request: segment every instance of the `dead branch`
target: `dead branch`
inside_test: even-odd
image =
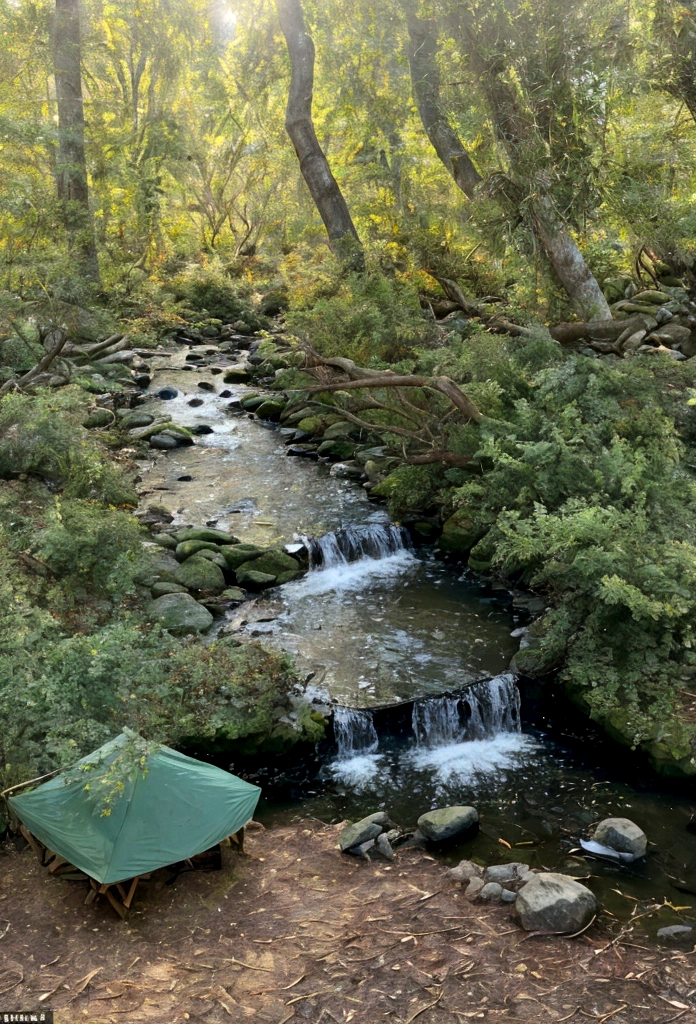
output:
[[[0,397],[15,389],[19,390],[37,383],[37,378],[44,374],[64,348],[67,341],[67,333],[58,328],[51,332],[56,339],[52,346],[32,369],[19,378],[14,378],[6,382],[0,389]]]
[[[394,388],[407,387],[422,388],[441,393],[451,401],[453,405],[467,417],[477,423],[481,422],[483,415],[470,398],[451,380],[444,376],[432,378],[412,375],[400,375],[383,372],[372,372],[368,375],[345,382],[335,382],[313,386],[307,389],[307,394],[367,388]]]
[[[639,330],[646,329],[645,316],[641,314],[637,314],[624,320],[578,322],[580,323],[562,323],[551,326],[549,330],[552,337],[563,345],[569,345],[583,340],[603,342],[612,342],[617,340],[623,332],[630,328],[632,333]]]

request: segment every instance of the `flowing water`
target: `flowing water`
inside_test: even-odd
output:
[[[506,669],[518,645],[520,618],[511,608],[510,597],[412,547],[406,531],[390,523],[384,510],[371,504],[360,486],[330,476],[327,466],[287,457],[277,432],[227,410],[230,400],[245,391],[203,371],[183,369],[185,348],[158,370],[153,390],[172,384],[179,393],[170,401],[151,400],[152,411],[170,413],[177,423],[212,428],[191,447],[154,457],[141,465],[143,502],[169,507],[178,523],[207,524],[231,529],[243,539],[266,544],[303,540],[309,552],[310,570],[304,577],[259,599],[242,632],[290,652],[308,679],[307,696],[333,705],[334,745],[325,753],[319,778],[295,782],[290,771],[260,811],[270,819],[302,812],[328,820],[355,818],[383,807],[404,826],[413,826],[419,814],[437,805],[474,803],[483,824],[478,838],[451,856],[478,855],[487,863],[516,858],[590,879],[608,910],[626,918],[637,897],[688,908],[678,912],[666,909],[656,916],[654,927],[696,917],[696,797],[665,791],[649,773],[641,776],[625,752],[594,735],[566,707],[529,700]],[[647,860],[625,868],[580,856],[576,842],[594,822],[610,814],[634,818],[652,841]],[[215,392],[202,391],[197,384],[214,384]]]

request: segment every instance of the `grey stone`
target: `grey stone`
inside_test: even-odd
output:
[[[149,447],[160,450],[173,450],[179,446],[179,441],[170,435],[162,433],[159,433],[149,439]]]
[[[597,842],[620,852],[630,854],[635,859],[645,857],[647,850],[647,837],[637,824],[626,818],[607,818],[600,822],[595,831],[594,837]]]
[[[143,567],[135,577],[135,582],[150,588],[157,582],[177,582],[175,576],[180,566],[172,554],[163,549],[149,551]]]
[[[534,874],[517,895],[515,902],[515,912],[521,925],[525,930],[549,933],[572,934],[587,926],[596,912],[597,904],[594,895],[588,888],[566,875],[555,873]]]
[[[696,935],[692,926],[682,925],[674,925],[661,928],[657,931],[657,938],[662,941],[673,945],[692,945],[696,939]]]
[[[478,877],[472,877],[470,880],[464,894],[467,898],[472,899],[478,896],[478,895],[484,887],[484,882],[482,878]]]
[[[375,822],[363,819],[345,828],[339,839],[340,848],[344,852],[369,840],[374,839],[383,831],[382,826]]]
[[[471,830],[478,825],[478,813],[473,807],[465,806],[455,806],[435,810],[422,815],[417,822],[419,830],[432,842],[441,842]]]
[[[274,585],[276,581],[275,576],[248,568],[237,569],[237,582],[241,585],[253,590],[265,589]]]
[[[502,898],[503,889],[501,885],[495,882],[488,882],[481,888],[478,894],[479,899],[485,902],[493,902]]]
[[[175,634],[185,634],[203,632],[207,631],[213,623],[213,618],[212,614],[187,593],[165,594],[149,603],[149,612],[152,617],[158,620],[161,627]]]
[[[154,599],[158,598],[167,594],[186,593],[186,588],[177,583],[160,582],[154,584],[151,588],[151,592]]]
[[[502,888],[501,898],[502,902],[507,903],[514,903],[516,899],[516,892],[506,888]]]
[[[376,839],[376,848],[380,855],[389,861],[394,861],[394,852],[388,839],[385,833],[381,833]]]
[[[245,591],[238,587],[229,587],[223,591],[220,597],[226,601],[239,602],[244,601],[246,597]]]
[[[514,881],[517,877],[517,864],[513,863],[508,864],[494,865],[487,867],[484,873],[484,878],[486,882],[496,882],[502,885],[503,884]]]
[[[456,866],[449,871],[449,875],[454,881],[467,882],[473,878],[479,878],[483,875],[483,870],[480,866],[469,860],[463,860]]]
[[[127,430],[151,425],[154,421],[154,417],[149,413],[130,411],[120,419],[120,423],[121,427]]]
[[[344,851],[352,855],[360,857],[368,861],[370,860],[369,851],[375,846],[375,839],[371,839]]]

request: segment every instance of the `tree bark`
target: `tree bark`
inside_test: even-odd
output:
[[[100,282],[92,215],[90,210],[85,149],[85,129],[81,74],[81,42],[79,0],[56,0],[53,48],[55,81],[58,112],[58,153],[56,169],[57,190],[63,213],[63,220],[73,248],[79,256],[82,270],[93,281]]]
[[[332,173],[327,159],[318,141],[312,119],[312,107],[315,48],[306,26],[300,0],[275,0],[282,31],[285,37],[291,64],[291,79],[286,110],[285,127],[297,154],[301,172],[327,231],[330,242],[341,256],[346,249],[346,256],[358,264],[362,264],[362,251],[358,235],[342,192]]]
[[[413,90],[420,117],[426,132],[443,165],[448,169],[461,191],[470,199],[474,198],[476,188],[482,178],[470,158],[457,134],[451,126],[441,107],[440,96],[440,76],[436,58],[437,50],[433,23],[417,17],[407,0],[403,0],[402,4],[406,14],[409,38],[408,59]]]

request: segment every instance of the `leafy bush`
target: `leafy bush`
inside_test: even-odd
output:
[[[175,299],[193,311],[199,319],[203,313],[209,317],[217,319],[226,323],[242,319],[255,329],[261,325],[259,319],[241,298],[220,265],[209,265],[204,267],[192,265],[179,275],[167,286],[173,291]]]
[[[104,507],[97,503],[75,499],[64,501],[56,500],[48,524],[36,537],[36,551],[54,573],[74,593],[88,591],[118,599],[135,592],[134,577],[138,570],[142,552],[141,542],[142,530],[138,522],[129,513]]]

